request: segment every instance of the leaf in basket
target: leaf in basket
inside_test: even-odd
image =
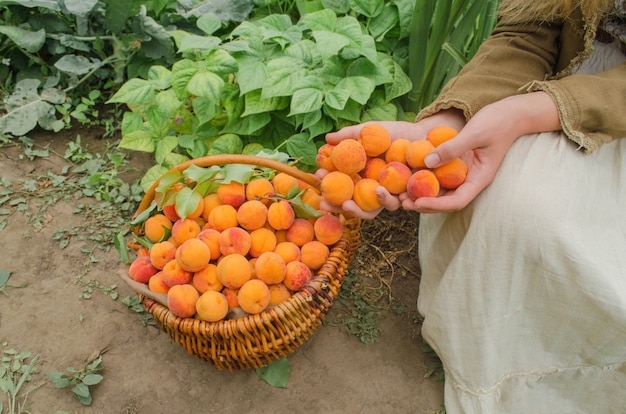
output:
[[[231,182],[231,181],[235,181],[241,183],[247,183],[253,175],[255,167],[257,166],[245,164],[228,164],[223,167],[223,171],[224,177],[222,183],[227,184]]]
[[[181,219],[185,218],[195,212],[199,204],[202,200],[202,196],[197,192],[188,187],[183,187],[177,192],[175,200],[176,211]]]
[[[222,169],[218,166],[202,167],[195,165],[191,165],[185,169],[183,173],[184,177],[188,178],[198,183],[201,183],[214,178]]]
[[[129,254],[129,250],[126,244],[126,240],[125,238],[128,232],[129,231],[125,229],[120,231],[115,235],[114,244],[115,249],[117,250],[120,256],[121,263],[126,264],[132,262]],[[1,279],[1,274],[0,277],[0,286],[2,286]]]
[[[147,208],[134,218],[133,219],[130,223],[131,226],[135,226],[140,224],[144,222],[151,214],[153,210],[157,207],[157,203],[151,203],[149,207]]]
[[[307,219],[321,217],[322,213],[310,205],[306,203],[302,200],[301,196],[307,189],[300,191],[294,196],[288,198],[289,203],[291,204],[297,217]]]
[[[157,186],[155,190],[158,193],[162,193],[169,189],[172,185],[180,181],[182,174],[179,170],[174,170],[168,172],[161,177]]]
[[[286,388],[290,373],[290,365],[287,358],[281,358],[268,365],[256,369],[257,375],[273,387],[282,388]]]

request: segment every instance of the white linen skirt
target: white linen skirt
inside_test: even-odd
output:
[[[460,213],[424,214],[420,217],[419,254],[422,273],[417,309],[425,317],[421,334],[441,358],[445,372],[445,406],[448,413],[626,413],[626,140],[618,139],[585,156],[574,144],[560,133],[542,133],[521,137],[513,144],[492,184]]]

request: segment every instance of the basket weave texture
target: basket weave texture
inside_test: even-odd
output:
[[[282,303],[270,307],[259,314],[242,316],[235,319],[227,319],[216,322],[209,322],[194,318],[181,318],[172,313],[163,302],[138,291],[137,295],[142,303],[157,321],[160,328],[191,354],[213,364],[220,370],[234,371],[241,369],[262,367],[293,352],[304,343],[323,321],[339,293],[346,271],[360,241],[360,220],[356,218],[342,218],[344,225],[343,237],[331,248],[327,261],[304,287]],[[320,181],[292,166],[262,157],[239,155],[219,155],[198,158],[179,165],[174,169],[183,170],[192,164],[202,167],[227,164],[249,164],[273,169],[278,172],[284,172],[312,185],[318,191]],[[146,193],[136,213],[142,213],[153,201],[158,181]]]

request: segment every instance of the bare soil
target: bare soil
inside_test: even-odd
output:
[[[60,200],[48,208],[41,219],[43,227],[34,227],[28,219],[38,211],[38,198],[28,199],[29,211],[11,213],[9,224],[0,231],[0,268],[11,272],[10,285],[26,284],[24,288],[5,289],[6,295],[0,294],[0,344],[5,349],[14,349],[39,355],[38,371],[24,389],[33,389],[26,402],[30,413],[54,413],[58,411],[76,413],[224,413],[430,413],[440,411],[443,398],[443,383],[430,374],[438,361],[424,350],[415,306],[419,281],[419,266],[417,258],[417,215],[405,212],[383,214],[375,220],[363,223],[361,244],[348,270],[360,280],[356,288],[366,289],[369,297],[381,296],[377,303],[384,307],[378,326],[377,342],[365,344],[340,321],[353,310],[348,300],[336,301],[322,326],[305,343],[289,356],[291,374],[286,388],[275,388],[263,381],[253,369],[234,372],[220,371],[210,364],[192,355],[153,325],[141,324],[141,316],[122,303],[122,297],[134,297],[134,292],[118,278],[120,259],[117,251],[96,249],[91,256],[84,251],[93,247],[93,242],[72,236],[63,249],[54,234],[88,218],[75,213],[77,205],[96,202],[92,199]],[[17,146],[0,146],[0,174],[15,185],[22,179],[60,173],[67,163],[63,156],[68,143],[80,133],[83,146],[95,154],[107,145],[107,139],[100,139],[97,131],[84,130],[52,134],[41,132],[32,135],[37,146],[50,146],[51,155],[33,160],[23,157],[24,149]],[[44,376],[47,371],[64,371],[67,367],[82,368],[97,355],[102,355],[104,380],[90,389],[94,400],[90,406],[81,405],[68,388],[58,389]],[[153,163],[151,154],[131,153],[127,155],[138,170],[123,177],[130,182],[141,176]],[[108,288],[117,293],[117,300],[104,293]],[[6,394],[0,393],[1,400],[7,409]],[[92,288],[90,298],[84,295]]]

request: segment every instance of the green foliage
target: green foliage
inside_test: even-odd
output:
[[[43,384],[26,389],[27,384],[32,381],[32,374],[37,373],[37,365],[39,361],[39,356],[32,357],[31,353],[27,351],[19,352],[14,349],[4,349],[0,355],[0,392],[6,395],[7,401],[6,414],[13,414],[30,413],[26,408],[26,404],[29,394]],[[0,413],[5,413],[3,401],[0,399]],[[8,345],[5,341],[2,345],[3,349]]]
[[[277,388],[286,388],[291,371],[290,363],[287,358],[281,358],[266,366],[255,369],[258,376],[270,385]]]
[[[7,293],[6,289],[13,288],[22,288],[24,287],[28,284],[25,282],[20,285],[9,285],[8,282],[12,272],[8,270],[2,269],[0,269],[0,293],[2,293],[7,296],[8,296],[8,291]],[[2,412],[0,409],[0,413]]]
[[[59,372],[47,372],[46,375],[57,388],[64,388],[72,386],[71,391],[81,404],[88,406],[91,405],[92,399],[91,391],[90,387],[98,384],[105,378],[100,374],[96,373],[102,369],[102,356],[100,355],[91,361],[83,368],[79,370],[71,367],[66,368],[67,373]]]

